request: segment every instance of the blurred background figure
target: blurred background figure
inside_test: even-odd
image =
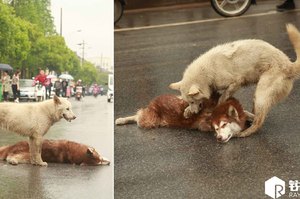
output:
[[[276,6],[277,10],[278,11],[283,12],[281,11],[291,10],[295,9],[295,5],[294,0],[286,0],[281,4]]]
[[[12,90],[13,94],[14,102],[19,103],[20,93],[20,88],[19,81],[21,72],[19,70],[15,70],[17,71],[13,74],[12,81]]]
[[[67,89],[68,85],[68,81],[65,79],[63,79],[62,84],[62,97],[66,97]]]
[[[62,87],[61,80],[57,79],[54,84],[54,87],[56,96],[60,96],[61,91]]]
[[[4,101],[7,102],[8,100],[8,96],[11,85],[10,84],[10,76],[9,76],[7,71],[4,71],[2,77],[2,81],[3,97]]]
[[[51,90],[53,85],[51,81],[51,78],[47,78],[45,83],[46,91],[46,99],[50,99],[51,97]]]
[[[45,86],[45,81],[46,83],[47,76],[44,71],[45,70],[40,70],[39,74],[36,76],[34,80],[36,81],[34,82],[38,82],[44,86]]]

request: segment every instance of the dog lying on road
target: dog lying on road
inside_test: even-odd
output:
[[[213,111],[210,118],[211,118],[211,124],[214,129],[216,133],[216,137],[219,142],[221,142],[225,143],[229,141],[231,137],[233,137],[237,136],[240,132],[248,127],[247,125],[247,121],[252,121],[254,117],[254,115],[243,109],[242,105],[241,105],[237,99],[231,97],[231,98],[227,99],[224,103],[219,104]]]
[[[42,160],[41,155],[41,150],[42,138],[53,124],[63,118],[69,122],[77,117],[74,114],[71,109],[71,103],[67,99],[54,96],[53,99],[37,103],[0,103],[0,127],[9,131],[17,133],[23,136],[28,136],[29,140],[30,156],[31,164],[45,166],[48,164]]]
[[[108,165],[111,163],[105,158],[100,156],[95,149],[86,145],[70,141],[64,140],[44,140],[42,144],[42,160],[53,163],[67,163],[81,165]],[[5,160],[9,163],[14,165],[21,164],[25,164],[30,163],[29,145],[27,141],[22,141],[13,145],[0,147],[0,160]]]
[[[297,60],[293,62],[281,51],[268,43],[264,41],[251,39],[247,40],[241,40],[217,46],[199,57],[188,66],[183,75],[182,80],[176,83],[170,84],[170,88],[180,91],[183,99],[189,103],[184,113],[185,117],[189,117],[191,114],[199,112],[199,106],[204,99],[209,99],[212,91],[224,91],[220,98],[219,103],[223,102],[231,96],[242,86],[257,83],[254,99],[254,103],[253,112],[255,116],[252,125],[237,135],[239,137],[243,137],[248,136],[257,131],[262,125],[268,113],[272,107],[281,100],[288,96],[292,88],[294,80],[300,76],[300,33],[294,25],[287,24],[287,32],[291,42],[293,45],[297,55]]]
[[[183,112],[188,105],[188,103],[174,95],[161,95],[152,100],[147,107],[139,110],[135,115],[123,118],[119,118],[114,122],[118,125],[122,125],[130,123],[137,123],[138,126],[144,128],[169,127],[178,128],[197,129],[201,131],[212,131],[215,129],[218,141],[223,142],[227,142],[233,136],[245,129],[245,124],[247,119],[252,119],[253,115],[246,111],[244,111],[240,103],[234,98],[230,98],[224,103],[217,105],[220,95],[216,93],[214,93],[209,100],[205,99],[202,104],[202,108],[200,112],[191,116],[192,117],[186,118],[183,116]]]

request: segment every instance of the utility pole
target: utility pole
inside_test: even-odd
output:
[[[83,42],[78,44],[76,44],[82,46],[82,52],[81,63],[81,67],[83,67],[84,59],[84,55],[85,43],[83,39]]]
[[[85,43],[83,39],[82,46],[82,60],[81,67],[83,67],[84,59],[84,53]]]
[[[60,10],[60,36],[62,36],[62,7]]]

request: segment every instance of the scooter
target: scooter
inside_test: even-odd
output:
[[[96,98],[98,95],[100,90],[98,86],[94,86],[92,92],[93,92],[93,96]]]
[[[79,101],[80,101],[82,97],[83,87],[81,86],[76,86],[75,93],[75,99]]]
[[[251,5],[252,4],[256,4],[256,0],[211,0],[211,5],[216,12],[222,16],[227,17],[232,17],[239,16],[243,14],[248,10]]]
[[[46,97],[45,98],[46,92],[45,86],[43,86],[38,80],[35,84],[36,102],[37,101],[44,101]]]

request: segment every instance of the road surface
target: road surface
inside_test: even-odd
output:
[[[113,143],[112,122],[113,116],[112,112],[113,103],[106,103],[106,96],[95,98],[87,95],[81,103],[70,98],[73,108],[73,110],[77,117],[75,120],[70,123],[62,119],[62,120],[51,127],[45,137],[49,139],[65,139],[89,145],[93,147],[102,155],[111,160],[111,166],[80,166],[68,164],[59,164],[49,163],[47,167],[43,167],[28,165],[22,165],[14,166],[10,165],[5,162],[0,162],[0,198],[9,198],[13,199],[17,198],[24,199],[68,199],[72,198],[76,199],[89,198],[93,199],[104,198],[113,198],[113,169],[114,165],[113,158]],[[16,134],[6,133],[0,130],[0,146],[9,144],[13,144],[21,140],[27,139]]]
[[[226,144],[218,143],[213,134],[196,131],[164,128],[148,130],[140,129],[135,125],[115,126],[115,198],[250,198],[268,198],[264,193],[264,182],[275,175],[286,182],[286,193],[289,193],[288,180],[300,180],[300,125],[299,121],[300,113],[300,81],[296,81],[293,90],[288,98],[273,108],[260,131],[250,137],[241,139],[233,138]],[[191,14],[195,10],[183,9],[151,11],[139,13],[129,13],[122,18],[115,31],[115,118],[122,117],[134,114],[137,109],[147,105],[150,100],[159,95],[169,93],[180,94],[167,88],[169,84],[180,80],[187,65],[200,55],[216,45],[236,40],[252,38],[265,40],[285,52],[291,59],[295,61],[295,54],[287,36],[285,28],[285,23],[292,23],[300,28],[300,10],[278,14],[274,9],[278,2],[272,1],[262,4],[258,1],[258,6],[242,17],[225,19],[215,15],[210,8],[203,9],[200,17]],[[253,93],[255,87],[251,86],[238,91],[235,95],[242,103],[246,109],[251,110]],[[262,12],[254,12],[261,4],[265,10]]]

